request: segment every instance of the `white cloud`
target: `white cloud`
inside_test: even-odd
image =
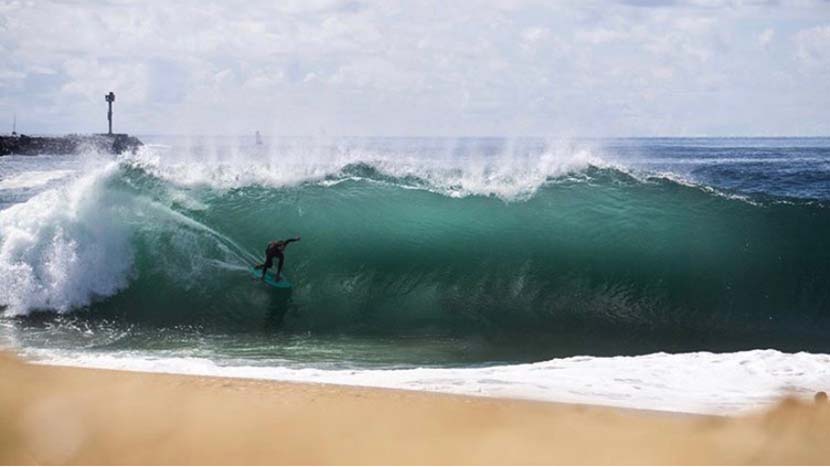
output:
[[[796,36],[797,55],[803,64],[813,69],[820,68],[826,71],[830,71],[830,37],[830,24],[822,26],[819,26],[799,31]]]
[[[549,29],[540,27],[530,27],[523,30],[521,35],[523,40],[526,44],[533,44],[542,40],[548,37],[550,33]]]
[[[595,45],[603,44],[624,39],[629,35],[621,31],[617,31],[603,28],[597,28],[592,30],[578,31],[575,34],[575,39],[580,42],[586,42]]]
[[[759,45],[763,48],[767,48],[773,40],[775,35],[775,30],[771,28],[766,28],[765,30],[758,34],[758,41]]]

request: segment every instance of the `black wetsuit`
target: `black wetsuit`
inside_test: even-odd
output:
[[[281,271],[283,266],[284,260],[284,254],[283,252],[288,242],[282,241],[275,241],[268,244],[265,251],[266,255],[266,260],[263,266],[266,270],[273,267],[273,260],[275,257],[279,259],[278,271]]]
[[[256,266],[256,269],[262,269],[262,277],[264,278],[267,270],[273,266],[274,257],[279,260],[276,276],[278,280],[280,277],[284,262],[284,254],[283,252],[287,245],[292,242],[299,241],[299,237],[290,239],[270,242],[267,246],[265,251],[266,257],[265,263]]]

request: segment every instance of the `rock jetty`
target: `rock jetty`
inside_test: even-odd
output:
[[[87,151],[95,151],[107,153],[118,154],[128,151],[134,152],[137,148],[143,144],[138,138],[125,134],[96,134],[92,135],[69,135],[57,137],[43,137],[20,135],[0,136],[0,156],[14,155],[65,154],[75,154]]]

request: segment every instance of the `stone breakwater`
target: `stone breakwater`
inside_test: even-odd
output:
[[[117,154],[128,151],[134,151],[143,144],[138,138],[124,134],[98,134],[94,135],[70,135],[55,137],[32,137],[24,135],[8,136],[0,136],[0,156],[14,155],[65,154],[74,154],[89,150]]]

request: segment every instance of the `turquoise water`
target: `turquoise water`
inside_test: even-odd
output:
[[[554,144],[536,141],[474,140],[378,140],[319,145],[284,143],[261,147],[217,139],[193,142],[161,139],[137,155],[114,160],[90,155],[70,164],[61,156],[2,160],[0,239],[3,250],[0,295],[6,339],[21,348],[98,352],[140,352],[238,362],[341,368],[476,365],[495,362],[528,362],[575,355],[633,355],[653,352],[726,351],[773,348],[788,351],[828,352],[830,297],[830,209],[827,204],[830,145],[818,139],[618,140]],[[295,286],[289,291],[271,290],[253,282],[246,268],[260,260],[266,242],[300,234],[304,240],[287,248],[285,273]]]

